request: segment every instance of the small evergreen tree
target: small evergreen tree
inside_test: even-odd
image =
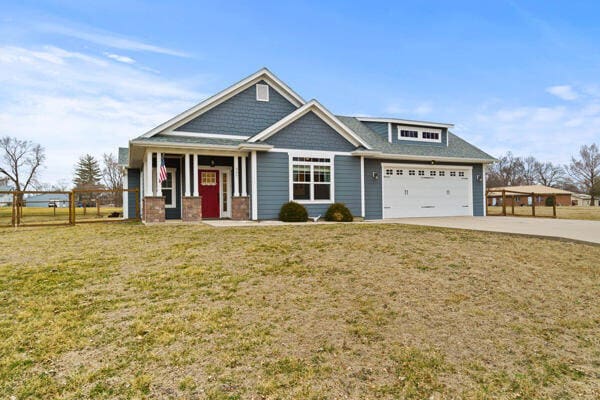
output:
[[[76,189],[86,189],[84,190],[98,189],[102,188],[101,182],[102,176],[101,168],[99,162],[91,154],[87,154],[80,157],[75,168],[75,176],[73,181]],[[85,204],[91,207],[94,203],[91,201],[97,197],[91,193],[82,193],[77,195],[77,201]]]

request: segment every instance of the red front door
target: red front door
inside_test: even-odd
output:
[[[202,198],[202,218],[220,218],[219,193],[219,170],[199,170],[199,193]]]

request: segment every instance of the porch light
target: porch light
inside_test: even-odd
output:
[[[373,181],[374,180],[378,180],[379,176],[377,171],[373,171],[372,174]]]
[[[211,167],[214,167],[215,166],[215,162],[214,159],[211,159],[210,164]]]

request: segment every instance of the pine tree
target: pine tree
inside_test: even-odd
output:
[[[87,154],[80,157],[77,163],[75,170],[74,184],[78,188],[94,188],[99,186],[102,176],[101,168],[99,162],[91,155]]]

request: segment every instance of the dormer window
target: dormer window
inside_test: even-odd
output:
[[[418,131],[414,130],[400,130],[400,137],[405,138],[418,138]]]
[[[422,141],[425,142],[436,142],[441,143],[441,136],[442,130],[437,128],[429,127],[425,127],[409,126],[397,125],[398,133],[398,140]]]
[[[434,140],[439,141],[439,138],[440,136],[438,132],[434,132],[424,131],[422,133],[422,138],[428,140]]]

